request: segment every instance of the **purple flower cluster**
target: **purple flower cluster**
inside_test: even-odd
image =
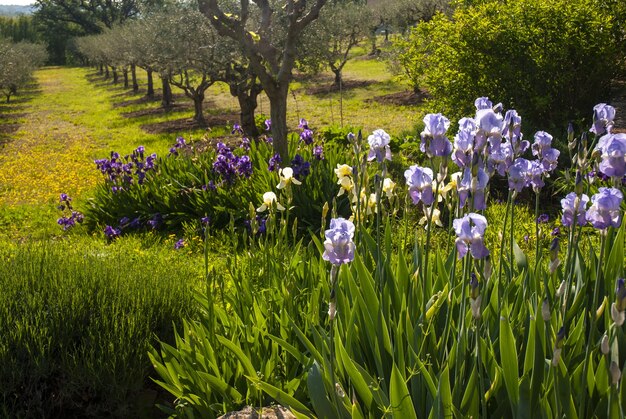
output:
[[[71,199],[67,194],[63,193],[60,196],[60,204],[57,208],[63,212],[68,211],[70,216],[63,216],[58,219],[57,222],[65,231],[75,226],[76,223],[82,223],[84,219],[84,215],[81,213],[73,209],[71,203]]]
[[[176,156],[179,154],[179,150],[183,149],[187,147],[186,141],[182,137],[178,137],[175,144],[169,149],[169,156]]]
[[[564,226],[571,227],[575,223],[581,226],[588,222],[595,228],[603,231],[609,227],[613,227],[618,228],[621,224],[621,215],[620,206],[623,199],[623,193],[618,189],[601,187],[597,194],[593,195],[590,200],[588,196],[583,194],[579,197],[575,192],[571,192],[561,201],[563,213],[562,218],[562,222]],[[591,206],[587,210],[587,205],[591,200]]]
[[[251,160],[248,155],[236,156],[231,149],[221,142],[217,142],[217,155],[213,164],[213,171],[221,177],[225,183],[232,184],[239,177],[249,178],[252,174],[253,169]]]
[[[107,181],[111,184],[112,191],[116,192],[123,190],[124,186],[132,184],[136,176],[138,185],[144,184],[147,172],[154,170],[157,157],[154,153],[145,157],[145,147],[139,146],[129,155],[122,157],[115,151],[111,152],[110,159],[101,159],[95,160],[96,167],[107,177]]]
[[[339,265],[351,262],[354,259],[356,246],[353,239],[355,228],[354,224],[350,221],[343,218],[333,218],[330,222],[330,229],[325,231],[325,239],[324,246],[325,250],[322,256],[323,259],[330,262],[334,265]]]
[[[269,159],[268,164],[268,169],[270,172],[274,171],[278,172],[280,168],[280,164],[282,161],[282,159],[278,153],[276,153]]]
[[[479,214],[474,213],[470,213],[461,218],[453,220],[453,227],[457,236],[456,245],[459,259],[463,258],[469,251],[474,259],[481,259],[489,256],[490,252],[485,246],[483,241],[485,232],[487,225],[487,221],[485,217]]]
[[[121,230],[108,225],[104,227],[104,231],[105,237],[109,240],[113,240],[119,237],[121,233]]]
[[[310,163],[305,161],[303,157],[299,154],[296,154],[291,162],[291,168],[293,169],[293,173],[294,177],[298,180],[302,180],[307,177],[310,173]]]
[[[313,155],[316,160],[324,160],[324,151],[322,146],[320,145],[316,145],[313,149]]]
[[[407,169],[404,173],[407,185],[409,188],[409,194],[416,206],[421,201],[424,205],[429,206],[434,202],[434,197],[432,185],[433,181],[433,173],[431,169],[426,167],[424,168],[414,165]]]
[[[391,161],[391,153],[389,145],[390,141],[390,136],[385,131],[381,129],[377,129],[368,137],[368,141],[370,148],[368,156],[368,161],[372,161],[375,159],[378,163],[382,163],[385,159]]]
[[[313,135],[313,131],[309,128],[307,120],[302,118],[299,123],[299,128],[303,130],[300,134],[300,141],[304,142],[307,146],[313,143],[314,139]]]
[[[626,134],[612,134],[608,133],[600,138],[594,151],[600,156],[601,160],[599,165],[599,169],[604,175],[615,178],[620,178],[626,176]]]
[[[449,156],[452,151],[452,145],[446,136],[446,132],[450,125],[450,121],[446,117],[439,113],[437,114],[427,114],[423,119],[425,126],[424,130],[420,135],[421,139],[420,150],[430,157],[437,156]]]
[[[186,246],[184,239],[180,238],[174,245],[174,249],[178,250]]]

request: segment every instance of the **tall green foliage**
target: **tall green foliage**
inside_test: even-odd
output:
[[[472,111],[471,105],[476,97],[487,96],[519,111],[531,125],[550,129],[548,122],[562,129],[568,120],[582,118],[595,103],[610,100],[612,81],[624,72],[624,27],[620,23],[618,10],[592,0],[554,1],[523,0],[504,2],[497,1],[475,2],[459,6],[451,18],[439,13],[432,21],[420,23],[406,39],[397,42],[397,58],[406,76],[415,89],[427,89],[432,97],[432,108],[445,113],[452,120]]]

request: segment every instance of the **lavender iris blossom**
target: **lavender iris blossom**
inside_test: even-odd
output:
[[[104,230],[105,235],[108,240],[112,240],[120,236],[121,232],[120,230],[108,225],[107,225]]]
[[[409,188],[409,192],[414,204],[418,204],[420,201],[424,203],[424,205],[429,206],[434,202],[434,196],[432,187],[433,179],[433,171],[429,168],[424,168],[414,165],[407,169],[404,173],[407,185]]]
[[[608,134],[601,137],[594,151],[599,152],[600,154],[601,160],[599,168],[605,175],[613,177],[623,177],[626,173],[626,134],[622,133],[617,134]]]
[[[316,160],[324,160],[323,147],[320,145],[318,145],[313,148],[313,155]]]
[[[475,100],[474,104],[476,108],[477,112],[479,110],[488,109],[492,109],[493,105],[491,101],[486,97],[480,97]]]
[[[377,129],[368,137],[368,141],[370,148],[368,156],[368,162],[376,159],[378,163],[382,163],[384,159],[391,161],[391,153],[389,145],[390,141],[390,136],[385,131],[381,129]]]
[[[300,136],[300,140],[304,142],[307,146],[308,145],[312,144],[314,140],[313,135],[313,131],[307,128],[306,128],[301,132]]]
[[[494,137],[499,139],[502,137],[503,123],[502,116],[490,109],[484,109],[478,110],[475,117],[475,121],[477,126],[477,130],[475,142],[475,151],[482,152],[486,145],[489,138]]]
[[[179,239],[174,245],[174,249],[178,250],[184,247],[186,243],[185,243],[184,239]]]
[[[485,247],[483,240],[485,231],[487,226],[487,221],[485,217],[479,214],[473,213],[469,213],[462,218],[453,220],[453,227],[457,236],[456,245],[459,259],[463,258],[469,251],[474,259],[481,259],[486,257],[490,254],[489,250]]]
[[[610,188],[600,187],[599,192],[591,197],[591,206],[587,212],[586,218],[595,229],[603,230],[611,226],[616,228],[620,226],[621,222],[621,217],[620,206],[623,199],[623,195],[621,191],[615,188]]]
[[[265,130],[268,131],[272,130],[271,129],[271,119],[266,119],[264,122],[265,126]]]
[[[280,168],[280,164],[282,161],[282,159],[278,153],[276,153],[269,159],[268,166],[268,170],[271,171],[278,171]]]
[[[465,206],[468,198],[472,198],[472,205],[475,210],[482,210],[486,209],[485,191],[489,180],[489,176],[482,168],[478,168],[476,176],[472,176],[472,172],[470,168],[466,168],[458,184],[457,188],[459,196],[459,203],[461,207]]]
[[[613,121],[615,117],[615,108],[611,106],[604,103],[600,103],[593,107],[593,124],[589,131],[593,133],[598,136],[602,135],[608,132],[610,135],[612,127],[614,123]]]
[[[343,218],[333,218],[330,222],[330,229],[325,231],[325,235],[326,239],[324,243],[325,250],[322,256],[323,259],[330,262],[334,265],[339,265],[351,262],[354,258],[355,250],[355,246],[353,239],[355,228],[354,224],[350,221]]]
[[[580,198],[578,198],[575,192],[571,192],[564,197],[561,202],[563,213],[561,220],[563,225],[567,227],[571,227],[575,223],[581,226],[586,223],[586,209],[589,202],[589,198],[586,194],[582,194]],[[578,208],[577,205],[577,199],[578,201]]]
[[[453,150],[451,158],[456,165],[461,169],[471,165],[473,147],[475,138],[474,137],[476,130],[476,124],[472,118],[462,118],[459,122],[459,130],[455,137]]]
[[[445,135],[450,125],[450,121],[444,116],[439,113],[437,114],[427,114],[423,119],[425,126],[424,131],[420,134],[421,138],[420,150],[430,156],[449,156],[452,152],[452,145]]]
[[[514,162],[509,169],[508,176],[508,180],[509,188],[519,193],[525,187],[529,184],[528,180],[528,176],[531,170],[532,165],[531,162],[526,159],[522,158],[517,158]]]
[[[535,141],[532,146],[532,154],[538,157],[546,173],[552,171],[556,168],[560,151],[551,147],[551,143],[553,138],[550,134],[544,131],[537,131],[534,136]]]
[[[233,125],[233,129],[231,130],[231,134],[236,134],[243,135],[244,132],[240,124],[236,123]]]

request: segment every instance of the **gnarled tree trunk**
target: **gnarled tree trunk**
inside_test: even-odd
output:
[[[153,74],[153,70],[149,68],[147,70],[146,68],[147,76],[147,91],[146,96],[150,98],[154,97],[154,91]]]
[[[119,80],[118,75],[117,68],[114,66],[112,66],[112,70],[113,82],[115,84],[117,84]]]
[[[173,101],[172,98],[172,92],[170,84],[168,75],[164,73],[161,74],[162,86],[162,99],[161,103],[162,107],[167,108],[171,106]]]
[[[133,64],[131,66],[131,72],[132,84],[133,92],[138,92],[139,88],[137,80],[136,71],[136,66],[137,65]]]
[[[127,89],[129,86],[128,68],[127,67],[123,67],[123,71],[124,87],[125,88]]]
[[[203,110],[204,92],[195,92],[193,95],[194,109],[195,113],[193,118],[198,124],[203,125],[207,125],[203,115]]]

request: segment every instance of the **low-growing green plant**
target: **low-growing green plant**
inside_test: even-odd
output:
[[[150,409],[150,399],[143,406],[137,400],[146,386],[150,365],[147,355],[148,348],[156,339],[172,342],[174,325],[180,325],[182,318],[194,315],[195,309],[191,303],[193,290],[202,278],[201,264],[190,263],[189,259],[160,246],[146,246],[147,240],[124,239],[110,245],[75,236],[71,240],[0,246],[0,325],[3,335],[0,345],[0,416],[13,417],[138,417],[142,410]]]

